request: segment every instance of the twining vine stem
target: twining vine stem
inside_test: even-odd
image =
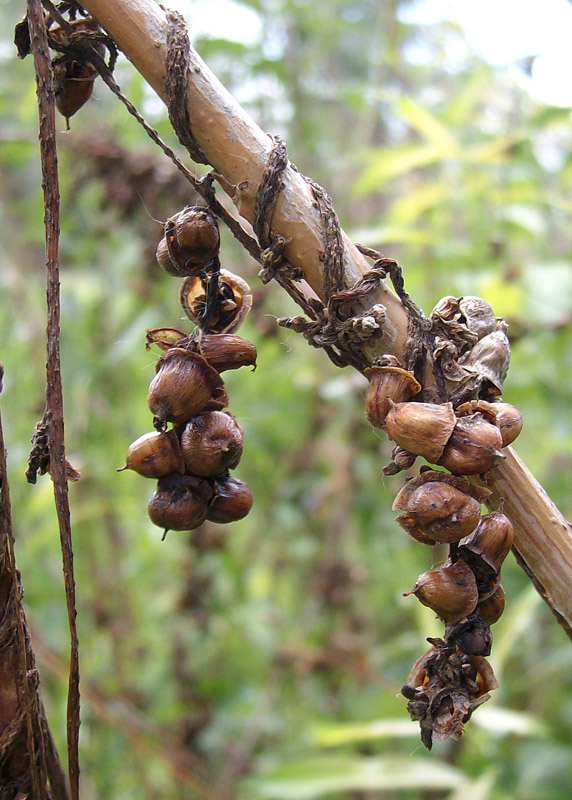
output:
[[[503,498],[505,511],[515,527],[515,551],[518,559],[567,634],[572,640],[572,528],[510,446],[505,450],[506,458],[491,474],[488,484],[496,500]],[[272,146],[270,138],[253,121],[219,82],[195,51],[190,49],[186,103],[194,139],[222,179],[222,183],[242,216],[252,223],[256,196]],[[168,19],[162,8],[151,0],[83,0],[83,5],[110,36],[162,99],[167,103]],[[275,208],[272,221],[274,232],[288,241],[284,253],[289,263],[301,268],[311,289],[324,301],[323,229],[322,220],[309,184],[290,164],[283,174],[283,187]],[[368,351],[369,359],[390,352],[402,360],[407,338],[407,315],[399,299],[382,284],[360,303],[364,311],[376,303],[385,305],[384,335]],[[344,283],[351,288],[370,268],[370,264],[342,231]]]
[[[41,0],[27,0],[29,30],[35,68],[39,109],[39,132],[43,190],[44,194],[47,285],[47,358],[46,409],[43,421],[47,432],[51,475],[53,482],[63,561],[64,582],[71,642],[67,713],[68,764],[71,800],[79,800],[79,743],[80,709],[78,640],[76,621],[76,604],[67,466],[65,454],[63,399],[59,343],[60,329],[59,262],[59,224],[60,202],[56,142],[55,103],[51,61]]]

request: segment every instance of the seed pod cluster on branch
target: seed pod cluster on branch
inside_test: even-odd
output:
[[[148,513],[152,522],[165,530],[190,531],[207,521],[227,523],[241,519],[249,513],[253,502],[252,492],[246,483],[230,475],[242,459],[243,431],[236,419],[227,411],[228,397],[221,373],[227,370],[256,365],[256,347],[234,333],[250,309],[251,297],[248,285],[240,278],[220,268],[219,253],[220,239],[216,219],[209,209],[195,206],[184,209],[166,222],[164,235],[157,250],[157,262],[171,275],[184,278],[180,293],[181,304],[187,315],[198,327],[190,335],[174,328],[160,328],[147,331],[147,349],[156,344],[162,351],[148,391],[148,406],[153,415],[154,432],[144,434],[128,447],[125,469],[131,469],[146,477],[158,479],[157,488],[149,500]]]
[[[424,466],[417,477],[409,478],[394,500],[393,509],[400,512],[396,522],[416,541],[429,546],[449,545],[449,559],[419,576],[408,595],[415,595],[422,604],[432,609],[445,625],[443,637],[428,639],[432,648],[418,659],[402,689],[411,718],[420,723],[422,741],[427,747],[448,737],[459,738],[474,709],[486,701],[497,683],[487,659],[493,642],[490,627],[502,616],[505,599],[500,580],[501,566],[512,546],[513,526],[501,509],[481,516],[481,507],[489,498],[490,490],[469,481],[468,477],[480,475],[484,482],[507,446],[518,436],[523,423],[518,409],[499,400],[510,356],[504,321],[497,319],[489,305],[479,298],[447,298],[439,302],[431,317],[433,380],[428,379],[425,387],[392,356],[385,356],[364,372],[370,381],[366,395],[366,415],[371,424],[384,429],[396,445],[392,463],[383,470],[386,475],[410,468],[419,455],[447,472]],[[435,391],[438,376],[442,378],[440,393]]]

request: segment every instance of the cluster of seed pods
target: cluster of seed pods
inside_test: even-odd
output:
[[[227,370],[256,365],[256,347],[234,333],[250,309],[251,297],[248,285],[240,278],[220,268],[218,257],[220,240],[216,219],[206,207],[188,207],[168,220],[157,253],[157,261],[169,274],[184,278],[179,296],[186,315],[198,326],[191,335],[170,327],[147,331],[147,348],[156,344],[163,352],[156,364],[156,373],[148,389],[148,406],[153,415],[154,431],[142,436],[129,446],[124,469],[131,469],[146,477],[159,480],[148,504],[148,513],[152,522],[165,530],[189,531],[197,528],[206,520],[218,523],[234,522],[247,515],[253,503],[252,492],[246,483],[230,475],[240,461],[243,448],[243,430],[228,410],[228,397],[221,373]]]
[[[492,645],[490,626],[502,616],[505,600],[499,570],[513,543],[513,526],[501,509],[481,516],[481,507],[490,495],[489,489],[470,483],[468,476],[483,475],[494,469],[496,460],[505,457],[501,450],[517,438],[523,422],[517,408],[498,399],[509,360],[503,348],[501,378],[491,370],[490,348],[484,349],[480,342],[492,333],[483,333],[474,346],[487,354],[474,399],[460,404],[415,402],[423,389],[410,373],[394,363],[372,367],[366,372],[370,383],[365,397],[368,421],[385,430],[397,447],[389,474],[411,466],[418,455],[450,472],[422,466],[419,475],[408,480],[396,497],[392,509],[400,512],[396,522],[418,542],[432,547],[439,543],[450,546],[447,562],[420,575],[411,591],[422,604],[432,609],[446,626],[442,637],[428,639],[432,647],[417,660],[402,690],[411,718],[420,723],[422,742],[430,749],[433,742],[450,737],[459,738],[474,709],[489,698],[488,692],[498,685],[487,659]],[[493,349],[498,357],[500,336],[493,337]],[[479,371],[479,361],[473,357],[469,369]]]

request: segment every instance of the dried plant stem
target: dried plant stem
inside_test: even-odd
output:
[[[564,519],[526,468],[509,447],[507,458],[494,472],[490,480],[497,495],[504,497],[505,507],[515,526],[515,550],[518,558],[572,640],[572,596],[568,588],[572,583],[572,532],[570,524]],[[252,221],[254,199],[273,142],[254,122],[230,95],[191,47],[187,92],[187,106],[195,140],[220,175],[239,212],[245,219]],[[162,8],[150,0],[84,0],[83,4],[113,39],[162,99],[166,99],[165,70],[167,47],[167,20]],[[321,219],[307,183],[290,164],[284,175],[284,186],[277,203],[272,223],[276,233],[291,240],[284,253],[289,262],[302,268],[307,282],[320,298],[324,299],[323,244]],[[407,315],[398,298],[383,286],[367,301],[382,303],[386,308],[387,318],[384,335],[371,350],[371,356],[389,352],[402,359],[407,335]],[[351,286],[370,268],[369,264],[344,234],[343,266],[346,285]],[[548,553],[557,553],[558,557],[547,558]]]
[[[67,718],[68,762],[71,799],[79,800],[79,728],[80,724],[79,665],[71,527],[64,439],[63,399],[59,345],[60,324],[59,269],[59,219],[60,205],[56,142],[55,107],[51,63],[41,0],[27,0],[28,20],[36,77],[39,112],[39,132],[45,215],[47,287],[47,370],[45,422],[47,429],[50,458],[50,473],[52,477],[63,559],[64,580],[71,641]]]
[[[32,796],[39,800],[48,797],[48,781],[52,800],[69,800],[64,777],[38,692],[38,674],[24,611],[21,601],[22,593],[15,561],[10,498],[2,424],[0,416],[0,644],[2,652],[0,664],[0,791],[5,798]],[[0,392],[3,370],[0,364]]]

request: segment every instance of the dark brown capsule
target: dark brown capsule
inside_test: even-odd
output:
[[[186,422],[205,408],[214,395],[224,400],[224,385],[217,371],[210,367],[202,356],[181,348],[171,348],[157,361],[157,372],[150,385],[148,393],[148,405],[154,416],[155,427],[160,430],[164,430],[167,422],[177,423]]]
[[[504,610],[505,604],[505,592],[501,585],[499,584],[493,594],[478,603],[477,607],[477,611],[481,618],[489,625],[494,624],[501,616]]]
[[[432,463],[437,463],[441,457],[455,427],[457,420],[451,403],[438,404],[409,402],[393,403],[390,399],[389,404],[390,408],[385,419],[385,425],[388,435],[401,447],[410,453],[422,456]]]
[[[208,411],[193,417],[186,425],[181,435],[181,449],[185,463],[187,472],[204,477],[215,477],[237,466],[241,458],[243,446],[243,434],[241,428],[232,415],[219,411]]]
[[[198,341],[199,352],[211,366],[219,372],[227,370],[237,369],[243,366],[256,366],[257,351],[255,345],[240,336],[229,334],[202,334]]]
[[[397,366],[372,366],[364,372],[369,381],[365,399],[367,420],[376,427],[383,428],[390,408],[390,400],[396,403],[408,400],[421,391],[421,386],[411,373]]]
[[[448,543],[457,542],[473,531],[477,525],[481,515],[481,504],[466,493],[444,482],[425,482],[412,490],[406,485],[397,496],[393,505],[393,510],[402,510],[415,517],[419,526],[426,535],[436,542]],[[400,524],[400,516],[396,520]]]
[[[454,563],[448,562],[442,567],[430,570],[419,576],[413,589],[409,592],[404,593],[404,597],[414,593],[422,604],[433,609],[438,616],[448,625],[458,622],[468,616],[475,609],[478,598],[478,593],[475,578],[472,572],[464,562],[460,560]]]
[[[512,524],[506,515],[499,511],[495,511],[483,516],[476,529],[465,541],[459,549],[459,553],[470,565],[480,580],[498,576],[502,563],[510,551],[512,545],[514,533]]]
[[[174,431],[156,432],[145,434],[131,444],[128,449],[125,466],[118,471],[130,469],[145,477],[157,478],[172,474],[183,474],[185,467],[178,438]]]
[[[149,517],[153,523],[166,531],[171,530],[185,531],[195,529],[206,519],[208,508],[213,496],[213,490],[209,482],[196,476],[184,475],[172,475],[159,479],[156,490],[151,497],[148,504]]]
[[[92,94],[94,85],[94,81],[97,74],[94,69],[93,74],[82,77],[74,78],[63,78],[54,82],[56,107],[61,115],[65,118],[68,131],[69,129],[69,120],[82,106],[86,104]]]
[[[214,497],[209,507],[207,520],[221,524],[228,523],[242,519],[249,513],[253,503],[253,497],[252,492],[247,484],[239,479],[229,476],[224,476],[214,480]]]
[[[439,542],[449,543],[458,541],[473,531],[479,522],[481,506],[490,495],[490,491],[482,487],[474,486],[464,478],[425,468],[418,477],[407,481],[396,497],[392,509],[404,512],[396,519],[400,526],[418,541],[428,544]]]
[[[205,266],[217,256],[220,245],[220,239],[217,220],[209,209],[198,206],[193,206],[184,209],[167,220],[165,224],[165,235],[158,245],[156,257],[159,264],[167,273],[179,277],[193,275],[203,270]]]
[[[502,437],[499,429],[493,424],[485,419],[481,413],[475,414],[458,419],[451,436],[447,443],[437,464],[459,475],[474,475],[486,472],[493,466],[498,456],[505,458],[500,451],[502,447]]]

